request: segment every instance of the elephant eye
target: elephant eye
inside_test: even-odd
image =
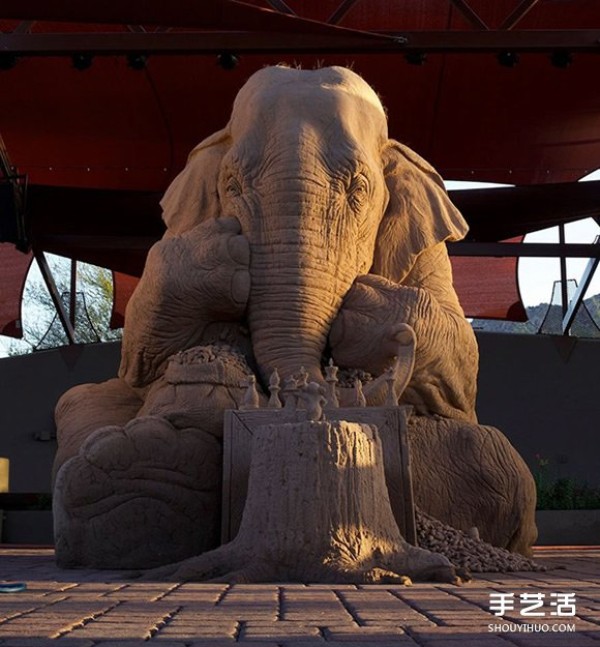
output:
[[[240,196],[242,192],[242,188],[240,183],[235,177],[231,176],[227,179],[225,187],[226,195],[233,198]]]
[[[356,211],[360,211],[367,201],[369,192],[369,187],[367,179],[363,175],[359,175],[354,177],[348,190],[348,197],[347,195],[348,202],[351,208]]]

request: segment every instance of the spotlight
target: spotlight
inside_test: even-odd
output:
[[[90,68],[92,64],[93,60],[92,55],[83,53],[79,53],[72,56],[72,64],[74,68],[80,71],[83,71]]]
[[[499,64],[502,66],[509,68],[515,67],[519,61],[519,55],[515,52],[509,51],[505,51],[499,53],[497,57]]]
[[[145,69],[147,62],[147,56],[143,54],[128,54],[126,58],[127,58],[127,62],[128,66],[134,70],[140,71]]]
[[[230,52],[224,52],[217,55],[217,63],[222,69],[227,70],[233,70],[238,65],[240,60],[238,56]]]
[[[551,63],[554,67],[561,68],[567,68],[572,64],[573,60],[572,54],[566,50],[557,50],[551,53],[550,59]]]
[[[15,67],[17,62],[17,58],[14,54],[8,53],[0,53],[0,70],[9,70]]]
[[[405,59],[410,65],[420,66],[424,65],[427,59],[427,54],[422,52],[409,52],[405,54]]]

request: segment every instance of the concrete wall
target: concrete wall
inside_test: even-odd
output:
[[[120,343],[112,343],[65,347],[18,357],[0,359],[0,457],[9,457],[9,487],[11,492],[49,492],[51,467],[56,447],[53,413],[57,400],[64,391],[77,384],[108,379],[115,376],[119,364]]]
[[[494,425],[504,432],[532,468],[536,469],[536,453],[550,461],[547,470],[550,477],[566,476],[600,486],[600,341],[548,336],[502,335],[491,333],[478,333],[480,352],[480,367],[477,411],[481,423]]]
[[[600,486],[600,341],[538,336],[506,335],[479,332],[478,336],[481,357],[478,404],[478,415],[482,423],[496,426],[504,432],[534,470],[536,453],[550,460],[548,468],[552,476],[571,476]],[[0,455],[10,458],[10,489],[14,492],[48,492],[50,488],[50,470],[56,445],[55,440],[35,440],[54,435],[53,409],[61,393],[75,384],[108,379],[116,374],[119,358],[120,343],[69,347],[16,358],[0,359]]]

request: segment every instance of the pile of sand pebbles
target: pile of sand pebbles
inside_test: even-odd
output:
[[[422,548],[444,555],[456,566],[471,572],[494,572],[545,571],[544,567],[518,553],[512,553],[502,548],[495,547],[479,539],[477,530],[475,528],[468,532],[463,532],[445,524],[426,514],[417,508],[416,513],[416,525],[418,545]]]

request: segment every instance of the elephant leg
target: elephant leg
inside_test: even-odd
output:
[[[536,491],[533,477],[523,460],[504,435],[496,428],[436,417],[413,416],[409,422],[409,441],[415,500],[415,504],[426,513],[455,528],[465,531],[477,526],[481,540],[530,557],[531,548],[537,537],[535,522]]]
[[[135,417],[143,403],[139,395],[122,380],[112,379],[102,383],[78,385],[70,389],[59,399],[55,412],[58,446],[53,467],[53,481],[59,469],[67,460],[76,455],[83,442],[95,431],[99,428],[112,425],[124,425]]]
[[[135,419],[124,427],[114,426],[101,428],[88,437],[77,454],[62,465],[56,477],[54,493],[55,540],[57,564],[62,567],[121,568],[144,568],[169,562],[197,554],[215,546],[218,540],[221,478],[221,444],[214,436],[196,429],[178,429],[164,419],[150,416]]]
[[[401,403],[413,405],[419,414],[433,414],[476,422],[475,402],[478,353],[476,341],[470,325],[464,318],[443,306],[430,291],[421,288],[399,285],[377,275],[370,274],[357,278],[349,291],[331,328],[329,339],[334,360],[342,367],[363,369],[378,376],[391,364],[398,348],[397,336],[400,323],[406,323],[414,330],[416,337],[416,351],[413,375],[401,399]]]

